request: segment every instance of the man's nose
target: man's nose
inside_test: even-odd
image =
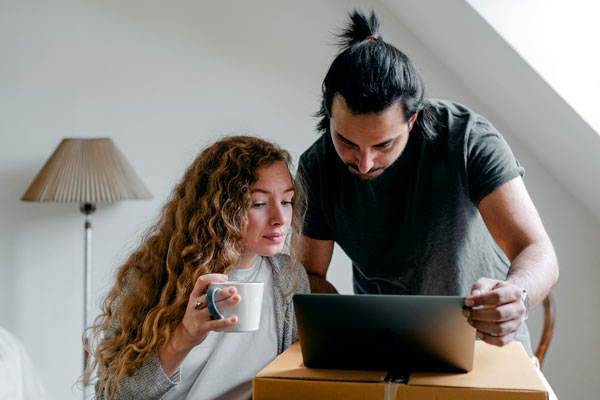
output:
[[[360,173],[365,174],[369,172],[373,168],[374,164],[373,157],[372,153],[367,150],[357,152],[357,158],[356,162]]]

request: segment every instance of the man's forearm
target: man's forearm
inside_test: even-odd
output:
[[[558,279],[558,263],[550,241],[532,244],[524,249],[515,258],[512,263],[508,274],[507,281],[527,290],[530,298],[531,309],[542,302],[544,298]]]
[[[322,276],[310,273],[308,275],[309,281],[312,293],[339,293],[334,286],[324,278]]]

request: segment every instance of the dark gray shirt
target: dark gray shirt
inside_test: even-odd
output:
[[[423,140],[416,126],[409,135],[407,146],[397,161],[374,180],[361,180],[350,172],[336,153],[330,134],[323,135],[300,157],[299,172],[307,189],[308,207],[303,234],[314,239],[335,240],[352,260],[354,289],[356,293],[443,295],[469,296],[473,283],[483,276],[501,280],[506,278],[510,263],[485,226],[477,207],[484,197],[500,186],[524,173],[503,137],[486,119],[457,103],[439,100],[429,100],[437,112],[437,137],[429,141]],[[531,355],[528,333],[525,326],[517,337]]]

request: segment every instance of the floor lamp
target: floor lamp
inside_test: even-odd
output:
[[[60,144],[33,181],[21,199],[22,201],[45,202],[68,202],[79,203],[81,212],[85,215],[84,232],[84,301],[83,324],[84,329],[91,325],[92,261],[92,228],[90,216],[96,209],[96,204],[113,201],[151,199],[152,195],[136,174],[123,155],[109,138],[64,138]],[[88,361],[88,354],[84,350],[83,361],[84,371]],[[87,399],[87,388],[84,387],[83,399]]]

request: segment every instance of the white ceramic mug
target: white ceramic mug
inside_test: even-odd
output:
[[[234,315],[238,316],[238,322],[230,326],[219,331],[224,332],[246,332],[259,330],[264,284],[263,282],[233,282],[215,283],[210,285],[206,295],[206,302],[213,318],[218,319],[227,318]],[[219,310],[213,298],[216,292],[226,287],[235,287],[241,298],[240,302],[232,306]]]

